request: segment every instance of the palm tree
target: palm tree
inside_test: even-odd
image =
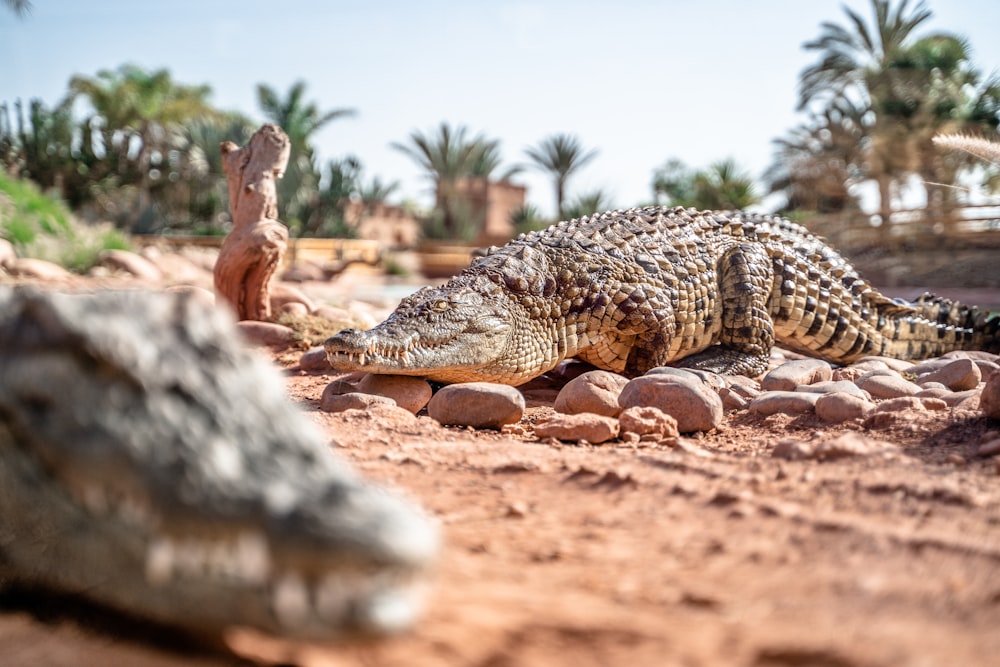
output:
[[[565,218],[572,219],[588,216],[608,210],[612,208],[611,200],[607,193],[602,189],[598,189],[579,196],[574,199],[567,208],[565,214]]]
[[[446,122],[442,122],[433,134],[425,134],[417,129],[411,132],[408,143],[393,142],[389,145],[414,160],[434,183],[436,199],[435,223],[440,223],[440,234],[449,238],[467,237],[475,233],[481,221],[475,218],[473,208],[462,192],[462,186],[469,179],[493,179],[501,163],[499,141],[486,138],[482,133],[470,137],[468,128],[460,125],[454,128]],[[501,174],[498,180],[507,180],[520,169],[514,166]]]
[[[555,188],[558,217],[565,220],[566,214],[565,205],[566,187],[569,177],[595,158],[598,153],[596,149],[585,151],[577,137],[569,134],[556,134],[545,138],[535,147],[526,148],[525,153],[538,169],[548,172],[552,176]]]
[[[181,147],[184,141],[184,124],[199,118],[214,117],[218,113],[207,101],[212,89],[206,85],[191,86],[175,83],[167,69],[149,71],[127,63],[116,70],[101,70],[95,77],[75,76],[70,80],[68,100],[87,99],[93,112],[84,124],[84,132],[93,148],[108,160],[111,173],[117,177],[121,186],[131,184],[138,187],[138,204],[125,214],[125,220],[134,229],[140,222],[147,226],[156,222],[152,207],[152,189],[165,187],[170,155]]]
[[[289,137],[291,150],[289,162],[284,175],[278,186],[279,205],[284,208],[284,216],[293,232],[300,233],[312,227],[318,228],[319,222],[309,223],[310,208],[314,209],[320,177],[311,142],[317,132],[333,121],[355,115],[355,109],[340,108],[324,112],[314,103],[305,101],[306,85],[304,81],[296,81],[283,98],[273,87],[258,83],[257,90],[258,103],[266,119],[282,127]]]
[[[752,177],[738,166],[733,159],[720,160],[710,165],[707,169],[691,171],[680,160],[671,159],[660,169],[654,172],[654,193],[659,200],[659,195],[666,195],[670,203],[677,206],[693,207],[700,209],[743,209],[759,201],[754,186]]]
[[[4,0],[4,4],[19,17],[25,16],[31,9],[31,4],[29,0]]]

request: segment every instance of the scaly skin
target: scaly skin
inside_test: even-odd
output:
[[[405,299],[387,320],[369,331],[344,330],[324,342],[329,362],[336,369],[423,376],[441,382],[488,381],[518,385],[575,356],[601,368],[635,377],[659,365],[676,364],[726,374],[757,375],[765,371],[774,341],[790,349],[843,364],[871,354],[915,360],[957,349],[1000,351],[997,320],[976,309],[929,297],[908,305],[880,295],[837,253],[802,227],[777,217],[675,208],[648,207],[600,214],[554,225],[546,230],[523,235],[502,247],[493,249],[439,289],[426,288]]]
[[[328,441],[285,399],[282,378],[263,360],[243,349],[227,316],[189,296],[129,292],[92,295],[47,294],[33,289],[0,289],[0,582],[15,581],[81,595],[134,615],[214,637],[237,625],[279,636],[320,640],[340,639],[394,632],[408,625],[418,610],[422,575],[437,550],[437,528],[408,502],[362,482],[332,454]]]

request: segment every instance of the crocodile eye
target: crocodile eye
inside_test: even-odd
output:
[[[432,309],[436,312],[446,312],[449,308],[449,304],[447,300],[438,300],[432,305]]]

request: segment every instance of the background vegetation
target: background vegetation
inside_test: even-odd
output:
[[[1000,184],[998,167],[975,162],[963,153],[937,150],[931,140],[939,133],[968,133],[996,139],[1000,122],[1000,77],[985,73],[972,62],[970,45],[959,34],[927,31],[932,15],[922,2],[871,0],[869,17],[845,8],[842,20],[822,23],[816,38],[803,45],[817,60],[800,74],[798,106],[804,120],[775,141],[773,164],[759,180],[725,157],[692,168],[669,156],[651,175],[650,201],[703,208],[745,208],[778,194],[781,211],[801,217],[811,214],[858,211],[861,184],[875,183],[882,220],[898,208],[903,187],[924,189],[929,213],[944,215],[964,201],[964,185],[977,180],[996,191]],[[223,234],[228,230],[228,204],[218,149],[221,140],[244,144],[259,122],[242,113],[213,107],[210,87],[175,81],[168,70],[149,71],[127,64],[70,79],[64,98],[51,108],[38,100],[0,102],[0,168],[10,176],[28,180],[62,200],[85,221],[109,221],[120,231],[135,233],[177,232]],[[443,123],[427,132],[416,130],[391,145],[423,168],[436,193],[433,209],[422,213],[425,236],[460,239],[473,237],[479,223],[460,193],[463,179],[480,178],[503,181],[530,167],[550,175],[561,219],[575,217],[615,206],[603,190],[572,193],[572,177],[601,155],[572,134],[553,134],[523,149],[524,163],[505,163],[499,141],[482,132]],[[282,125],[292,140],[292,158],[280,188],[281,216],[296,236],[352,236],[356,231],[344,218],[347,202],[363,202],[362,211],[400,193],[398,184],[367,176],[360,158],[346,155],[320,162],[312,145],[318,130],[357,115],[353,108],[322,109],[309,99],[306,83],[299,81],[283,92],[263,83],[257,86],[258,117]],[[513,214],[518,232],[549,224],[530,203]],[[24,12],[30,5],[23,0],[4,0],[11,11]],[[17,225],[2,232],[13,240]]]

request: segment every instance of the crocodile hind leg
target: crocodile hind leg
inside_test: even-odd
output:
[[[682,359],[678,365],[682,367],[704,370],[727,375],[745,375],[753,377],[761,374],[767,370],[770,354],[774,341],[774,330],[767,306],[773,281],[773,271],[771,261],[765,250],[757,245],[741,244],[727,251],[720,259],[718,269],[722,327],[719,336],[719,344]]]

